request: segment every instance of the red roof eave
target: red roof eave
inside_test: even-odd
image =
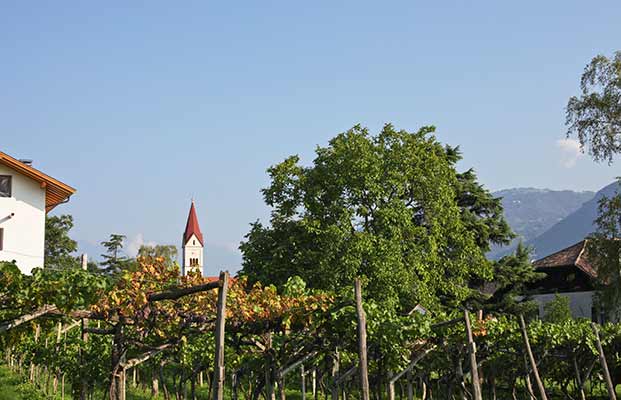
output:
[[[0,151],[0,163],[18,172],[19,173],[32,179],[39,183],[40,187],[46,191],[46,212],[48,212],[58,205],[63,203],[72,195],[76,192],[76,189],[48,175],[47,175],[33,167],[22,162]]]

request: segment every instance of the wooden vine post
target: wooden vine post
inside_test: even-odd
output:
[[[395,400],[395,388],[394,390],[395,382],[398,380],[405,374],[407,374],[408,392],[408,400],[412,400],[413,396],[412,380],[412,376],[411,372],[414,366],[421,360],[430,352],[436,347],[434,345],[423,351],[415,357],[412,360],[405,369],[395,375],[391,376],[389,380],[388,392],[389,396],[388,400]]]
[[[524,341],[525,347],[533,373],[536,382],[539,390],[540,394],[542,400],[547,400],[547,397],[543,383],[540,377],[538,372],[538,368],[533,355],[530,345],[526,328],[526,325],[524,320],[523,315],[519,315],[519,320],[522,336]]]
[[[224,392],[224,382],[225,378],[224,361],[224,345],[225,333],[226,311],[226,301],[228,289],[229,273],[225,271],[220,273],[217,306],[217,314],[215,338],[216,349],[215,354],[214,379],[214,400],[223,400]]]
[[[369,382],[368,375],[367,352],[366,323],[366,316],[362,304],[362,295],[361,282],[359,278],[356,278],[355,283],[355,291],[356,307],[358,323],[358,338],[359,360],[360,383],[361,393],[361,400],[369,400]]]
[[[84,352],[85,352],[83,343],[88,343],[88,334],[86,330],[89,324],[88,322],[89,320],[83,317],[80,322],[81,324],[81,337],[82,343],[79,348],[79,361],[81,366],[86,365]],[[79,400],[87,400],[88,394],[88,378],[83,370],[80,373],[80,391]]]
[[[464,308],[464,317],[466,328],[468,344],[468,350],[470,359],[471,369],[471,374],[473,390],[474,400],[482,400],[482,395],[479,377],[478,372],[478,365],[476,357],[476,345],[474,341],[470,322],[468,310]]]
[[[338,400],[339,392],[339,385],[338,380],[340,364],[340,355],[338,347],[334,351],[334,353],[330,356],[331,364],[331,400]]]
[[[123,332],[123,322],[119,321],[113,328],[113,341],[111,353],[111,362],[112,366],[110,394],[109,395],[111,400],[125,400],[126,396],[125,383],[126,383],[125,368],[124,364],[125,360],[125,346]]]
[[[302,363],[300,367],[301,383],[301,396],[302,400],[306,400],[306,384],[305,369],[303,364]]]
[[[592,329],[594,333],[596,341],[596,345],[598,350],[600,363],[603,371],[607,386],[608,393],[611,400],[616,400],[616,394],[615,387],[612,381],[607,364],[604,351],[601,342],[599,335],[599,331],[596,323],[592,322]]]

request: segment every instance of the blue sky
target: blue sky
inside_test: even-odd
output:
[[[536,1],[504,2],[357,1],[273,2],[104,2],[3,2],[0,14],[0,149],[18,158],[34,158],[36,167],[77,187],[78,193],[56,212],[74,214],[76,226],[73,232],[84,251],[99,253],[97,244],[113,232],[127,234],[130,250],[142,242],[179,244],[192,195],[196,199],[201,226],[207,242],[206,272],[213,275],[221,268],[236,270],[241,260],[236,248],[251,221],[268,217],[259,192],[267,183],[265,168],[294,153],[309,163],[316,146],[359,122],[376,131],[387,121],[410,131],[427,124],[437,125],[440,141],[461,145],[465,157],[462,168],[474,167],[483,183],[492,190],[522,186],[596,191],[620,174],[617,167],[594,164],[588,156],[579,156],[572,142],[558,142],[564,138],[564,107],[569,96],[577,93],[580,74],[593,55],[621,50],[621,2]]]

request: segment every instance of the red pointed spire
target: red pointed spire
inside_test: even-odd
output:
[[[199,241],[204,247],[203,237],[198,221],[195,208],[194,201],[192,202],[184,234],[184,243],[185,245],[194,234]]]

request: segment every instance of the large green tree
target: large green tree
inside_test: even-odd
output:
[[[408,308],[420,302],[428,307],[459,303],[471,295],[470,284],[474,279],[491,279],[492,268],[484,256],[490,242],[505,243],[512,237],[503,217],[499,199],[493,199],[489,192],[476,182],[474,171],[459,174],[454,167],[460,157],[458,149],[442,146],[433,135],[434,127],[425,127],[416,132],[398,130],[387,124],[378,135],[372,135],[366,128],[356,126],[332,139],[327,147],[318,147],[312,166],[303,166],[295,155],[268,169],[271,182],[263,191],[264,200],[272,209],[269,226],[256,221],[240,246],[243,256],[243,274],[253,280],[282,286],[290,276],[299,275],[312,287],[333,290],[351,286],[355,276],[365,276],[368,284],[366,292],[369,296],[390,306]]]
[[[567,116],[568,134],[577,136],[582,147],[587,148],[595,161],[607,161],[609,165],[613,163],[615,156],[621,153],[621,51],[617,51],[611,59],[601,55],[595,56],[585,68],[580,84],[582,93],[579,97],[571,97],[567,106]],[[599,215],[595,222],[598,228],[589,241],[588,250],[596,266],[603,289],[601,299],[608,308],[618,310],[618,306],[621,302],[621,247],[619,241],[621,237],[621,195],[618,194],[609,198],[605,197],[599,200]]]
[[[580,82],[581,92],[580,96],[571,96],[566,109],[566,120],[569,136],[576,135],[583,148],[588,148],[589,152],[596,161],[605,161],[612,163],[613,157],[621,152],[621,51],[617,51],[611,59],[601,55],[597,56],[586,66]]]
[[[602,287],[600,295],[600,300],[605,307],[609,310],[613,310],[621,315],[621,310],[618,306],[621,302],[621,196],[618,194],[609,198],[604,196],[599,203],[599,214],[595,222],[598,229],[591,235],[588,247],[588,251],[598,271],[598,277]]]
[[[73,219],[71,215],[61,215],[59,216],[47,216],[45,222],[45,243],[44,247],[45,267],[55,269],[66,269],[79,267],[79,263],[73,254],[77,249],[77,242],[68,235],[73,226]]]
[[[505,218],[501,198],[494,197],[478,180],[475,172],[472,168],[456,174],[457,180],[454,188],[456,201],[461,213],[461,219],[467,229],[473,233],[477,244],[484,252],[489,252],[491,244],[500,245],[507,245],[515,236]],[[445,146],[448,161],[455,170],[456,165],[462,158],[459,147]]]

